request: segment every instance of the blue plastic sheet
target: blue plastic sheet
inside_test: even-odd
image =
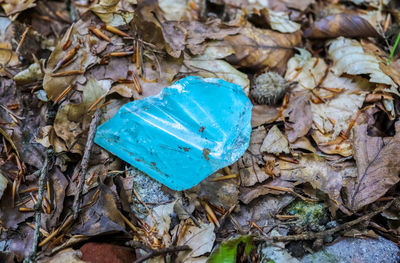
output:
[[[247,148],[249,143],[251,128],[250,122],[252,105],[240,86],[218,79],[210,78],[204,79],[197,77],[189,76],[163,89],[160,94],[140,100],[131,102],[123,106],[114,117],[98,127],[95,139],[95,143],[106,149],[168,187],[174,190],[185,190],[194,186],[211,174],[220,169],[231,164],[241,157]]]

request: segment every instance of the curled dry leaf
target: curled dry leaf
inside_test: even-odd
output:
[[[369,75],[369,81],[371,82],[385,84],[391,86],[395,86],[395,85],[391,78],[384,73],[380,68],[378,59],[375,56],[365,53],[360,43],[356,40],[348,39],[343,37],[339,37],[331,42],[328,52],[333,62],[333,67],[331,68],[335,74],[339,76],[345,73],[352,75],[362,75],[364,74]]]
[[[369,204],[375,201],[386,193],[389,188],[399,182],[400,160],[398,157],[398,150],[400,146],[400,123],[396,122],[396,136],[383,138],[379,137],[368,137],[367,124],[360,125],[353,128],[354,134],[353,139],[354,155],[357,165],[357,177],[347,182],[345,186],[347,198],[347,205],[351,210],[356,211]]]
[[[269,24],[272,29],[278,31],[282,33],[293,33],[300,29],[301,25],[290,20],[288,14],[287,14],[283,12],[277,12],[270,9],[265,8],[260,11],[267,19]]]
[[[328,70],[328,66],[323,59],[316,57],[312,57],[311,53],[304,49],[296,49],[300,52],[297,54],[288,61],[287,66],[287,70],[285,75],[285,79],[289,81],[294,81],[299,82],[294,90],[295,91],[307,89],[308,90],[315,88],[322,81]]]
[[[251,26],[247,26],[240,29],[239,34],[225,37],[225,41],[234,49],[235,53],[227,58],[228,62],[232,63],[241,67],[256,69],[261,69],[268,70],[275,69],[283,73],[288,59],[292,56],[294,52],[293,48],[301,43],[301,36],[300,32],[289,34],[283,34],[271,30],[259,29]]]
[[[128,24],[132,20],[134,16],[133,10],[126,10],[125,8],[130,5],[122,5],[124,1],[116,0],[101,0],[98,4],[94,5],[91,9],[102,21],[108,25],[115,27]]]
[[[380,36],[373,26],[369,22],[363,18],[357,15],[341,13],[339,14],[331,15],[317,21],[310,27],[304,32],[304,37],[311,38],[326,38],[347,37],[351,38],[360,37],[366,38],[367,37],[378,37]]]

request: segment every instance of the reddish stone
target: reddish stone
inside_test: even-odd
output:
[[[126,247],[119,246],[110,244],[90,242],[83,245],[80,249],[83,255],[82,260],[93,263],[121,263],[132,262],[136,259],[135,254],[133,250]]]

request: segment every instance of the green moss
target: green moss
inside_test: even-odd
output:
[[[291,215],[295,215],[299,217],[297,221],[301,226],[314,225],[319,223],[323,219],[327,218],[328,216],[326,208],[323,203],[318,203],[306,202],[302,200],[292,202],[285,210],[284,213]]]

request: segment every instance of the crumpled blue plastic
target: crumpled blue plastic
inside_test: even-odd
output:
[[[251,129],[251,111],[252,105],[240,86],[220,79],[212,78],[203,79],[198,77],[189,76],[162,90],[158,95],[124,104],[115,116],[98,127],[94,142],[173,190],[183,190],[191,188],[216,171],[233,163],[243,155],[249,144]]]

